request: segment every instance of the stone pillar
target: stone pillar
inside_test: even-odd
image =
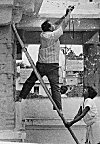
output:
[[[85,44],[83,48],[84,58],[84,85],[87,85],[92,86],[97,90],[98,94],[99,97],[100,95],[100,59],[99,61],[100,57],[100,46],[97,44]]]
[[[14,129],[15,125],[15,106],[14,101],[15,83],[15,79],[14,74],[15,68],[14,47],[12,31],[10,23],[9,25],[5,26],[1,26],[0,29],[0,130],[9,129]]]
[[[98,69],[97,68],[98,72],[98,78],[97,76],[98,84],[98,94],[100,97],[100,45],[97,45],[98,55],[97,67]]]

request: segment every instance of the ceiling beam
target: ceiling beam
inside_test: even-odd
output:
[[[93,18],[89,19],[84,18],[82,19],[78,19],[74,18],[76,19],[71,19],[70,26],[70,30],[73,31],[73,24],[74,26],[74,31],[89,31],[94,30],[92,31],[100,29],[100,19],[96,18],[92,19]],[[26,19],[22,21],[20,22],[22,23],[17,24],[17,28],[19,29],[23,29],[31,31],[41,31],[41,25],[46,19],[41,18],[43,19],[38,18],[32,19],[30,19],[32,18],[28,19],[30,18]],[[52,18],[49,20],[54,23],[57,19]],[[65,30],[65,31],[69,31],[69,25],[68,25]]]
[[[60,43],[63,44],[77,44],[82,45],[88,42],[93,36],[94,35],[98,32],[96,31],[77,31],[73,32],[69,31],[66,31],[60,38]],[[42,32],[38,31],[33,31],[21,30],[22,29],[18,30],[19,33],[22,39],[25,44],[40,44],[40,33]]]

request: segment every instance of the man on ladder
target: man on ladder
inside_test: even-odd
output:
[[[54,23],[54,25],[48,20],[47,20],[41,25],[42,31],[42,32],[40,35],[40,45],[38,57],[38,60],[36,64],[36,67],[42,78],[45,75],[48,79],[50,83],[51,89],[52,97],[58,108],[61,113],[62,113],[62,109],[61,96],[59,85],[59,57],[60,47],[60,43],[59,39],[62,34],[63,36],[63,32],[66,27],[67,26],[70,19],[70,14],[71,12],[74,8],[74,6],[69,6],[66,11],[66,14]],[[34,85],[35,83],[38,79],[33,70],[30,76],[26,81],[24,84],[19,96],[15,98],[16,103],[17,101],[21,102],[22,99],[26,99],[26,98],[29,93],[31,89]],[[55,107],[52,108],[55,110]]]

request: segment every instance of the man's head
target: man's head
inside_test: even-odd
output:
[[[48,20],[47,20],[43,23],[42,23],[41,27],[43,31],[43,32],[50,31],[54,31],[55,30],[55,26]]]

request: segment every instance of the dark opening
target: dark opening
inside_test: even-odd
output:
[[[35,94],[39,94],[39,86],[34,86],[34,92]]]

